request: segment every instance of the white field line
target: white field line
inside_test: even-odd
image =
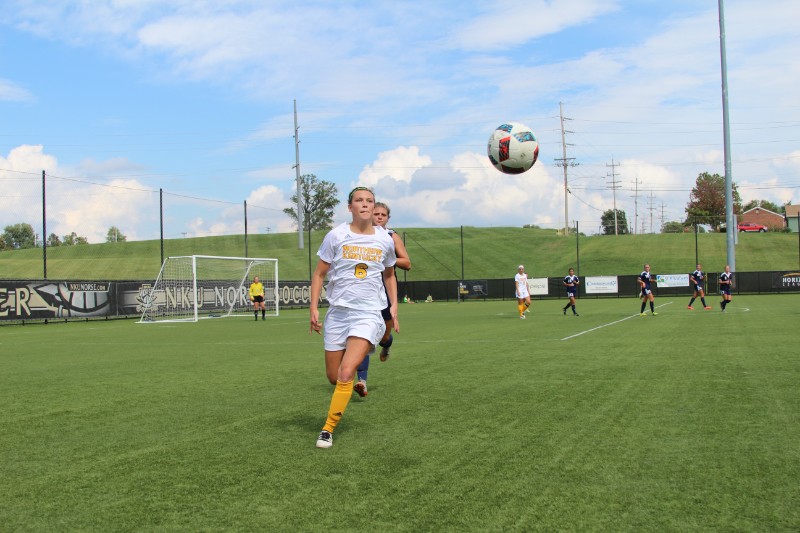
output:
[[[637,314],[629,316],[619,320],[598,326],[578,333],[561,339],[559,340],[563,341],[568,340],[582,335],[588,333],[613,325],[623,322],[632,318],[639,317],[640,315],[638,312]],[[658,308],[657,309],[673,303],[674,302],[668,302],[655,307]]]

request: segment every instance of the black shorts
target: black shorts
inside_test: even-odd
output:
[[[390,310],[390,306],[382,310],[381,312],[382,318],[383,316],[384,321],[390,321],[392,320],[392,316]]]
[[[253,302],[255,303],[259,303],[264,302],[264,297],[260,295],[256,295],[255,297],[254,295]]]

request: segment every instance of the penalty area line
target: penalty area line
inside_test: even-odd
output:
[[[564,341],[569,340],[590,332],[596,331],[603,328],[617,324],[636,317],[640,316],[640,314],[635,314],[616,321],[601,325],[575,334],[561,339],[559,340]],[[668,302],[655,307],[660,308],[673,303],[674,302]]]

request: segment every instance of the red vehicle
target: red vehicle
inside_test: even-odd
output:
[[[766,226],[754,223],[743,223],[738,225],[738,232],[765,232],[769,229]]]

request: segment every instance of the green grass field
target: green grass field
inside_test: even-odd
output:
[[[196,324],[138,324],[131,320],[21,326],[0,328],[0,531],[797,531],[800,526],[800,360],[797,349],[798,298],[793,295],[737,297],[723,315],[714,296],[712,311],[687,311],[685,298],[656,298],[659,316],[639,316],[637,299],[579,299],[580,318],[560,314],[561,301],[536,301],[527,320],[518,320],[514,301],[401,305],[401,328],[389,362],[372,361],[367,399],[353,397],[328,451],[314,448],[332,393],[324,374],[321,337],[308,335],[307,310],[290,310],[264,322],[247,319],[206,320]]]

